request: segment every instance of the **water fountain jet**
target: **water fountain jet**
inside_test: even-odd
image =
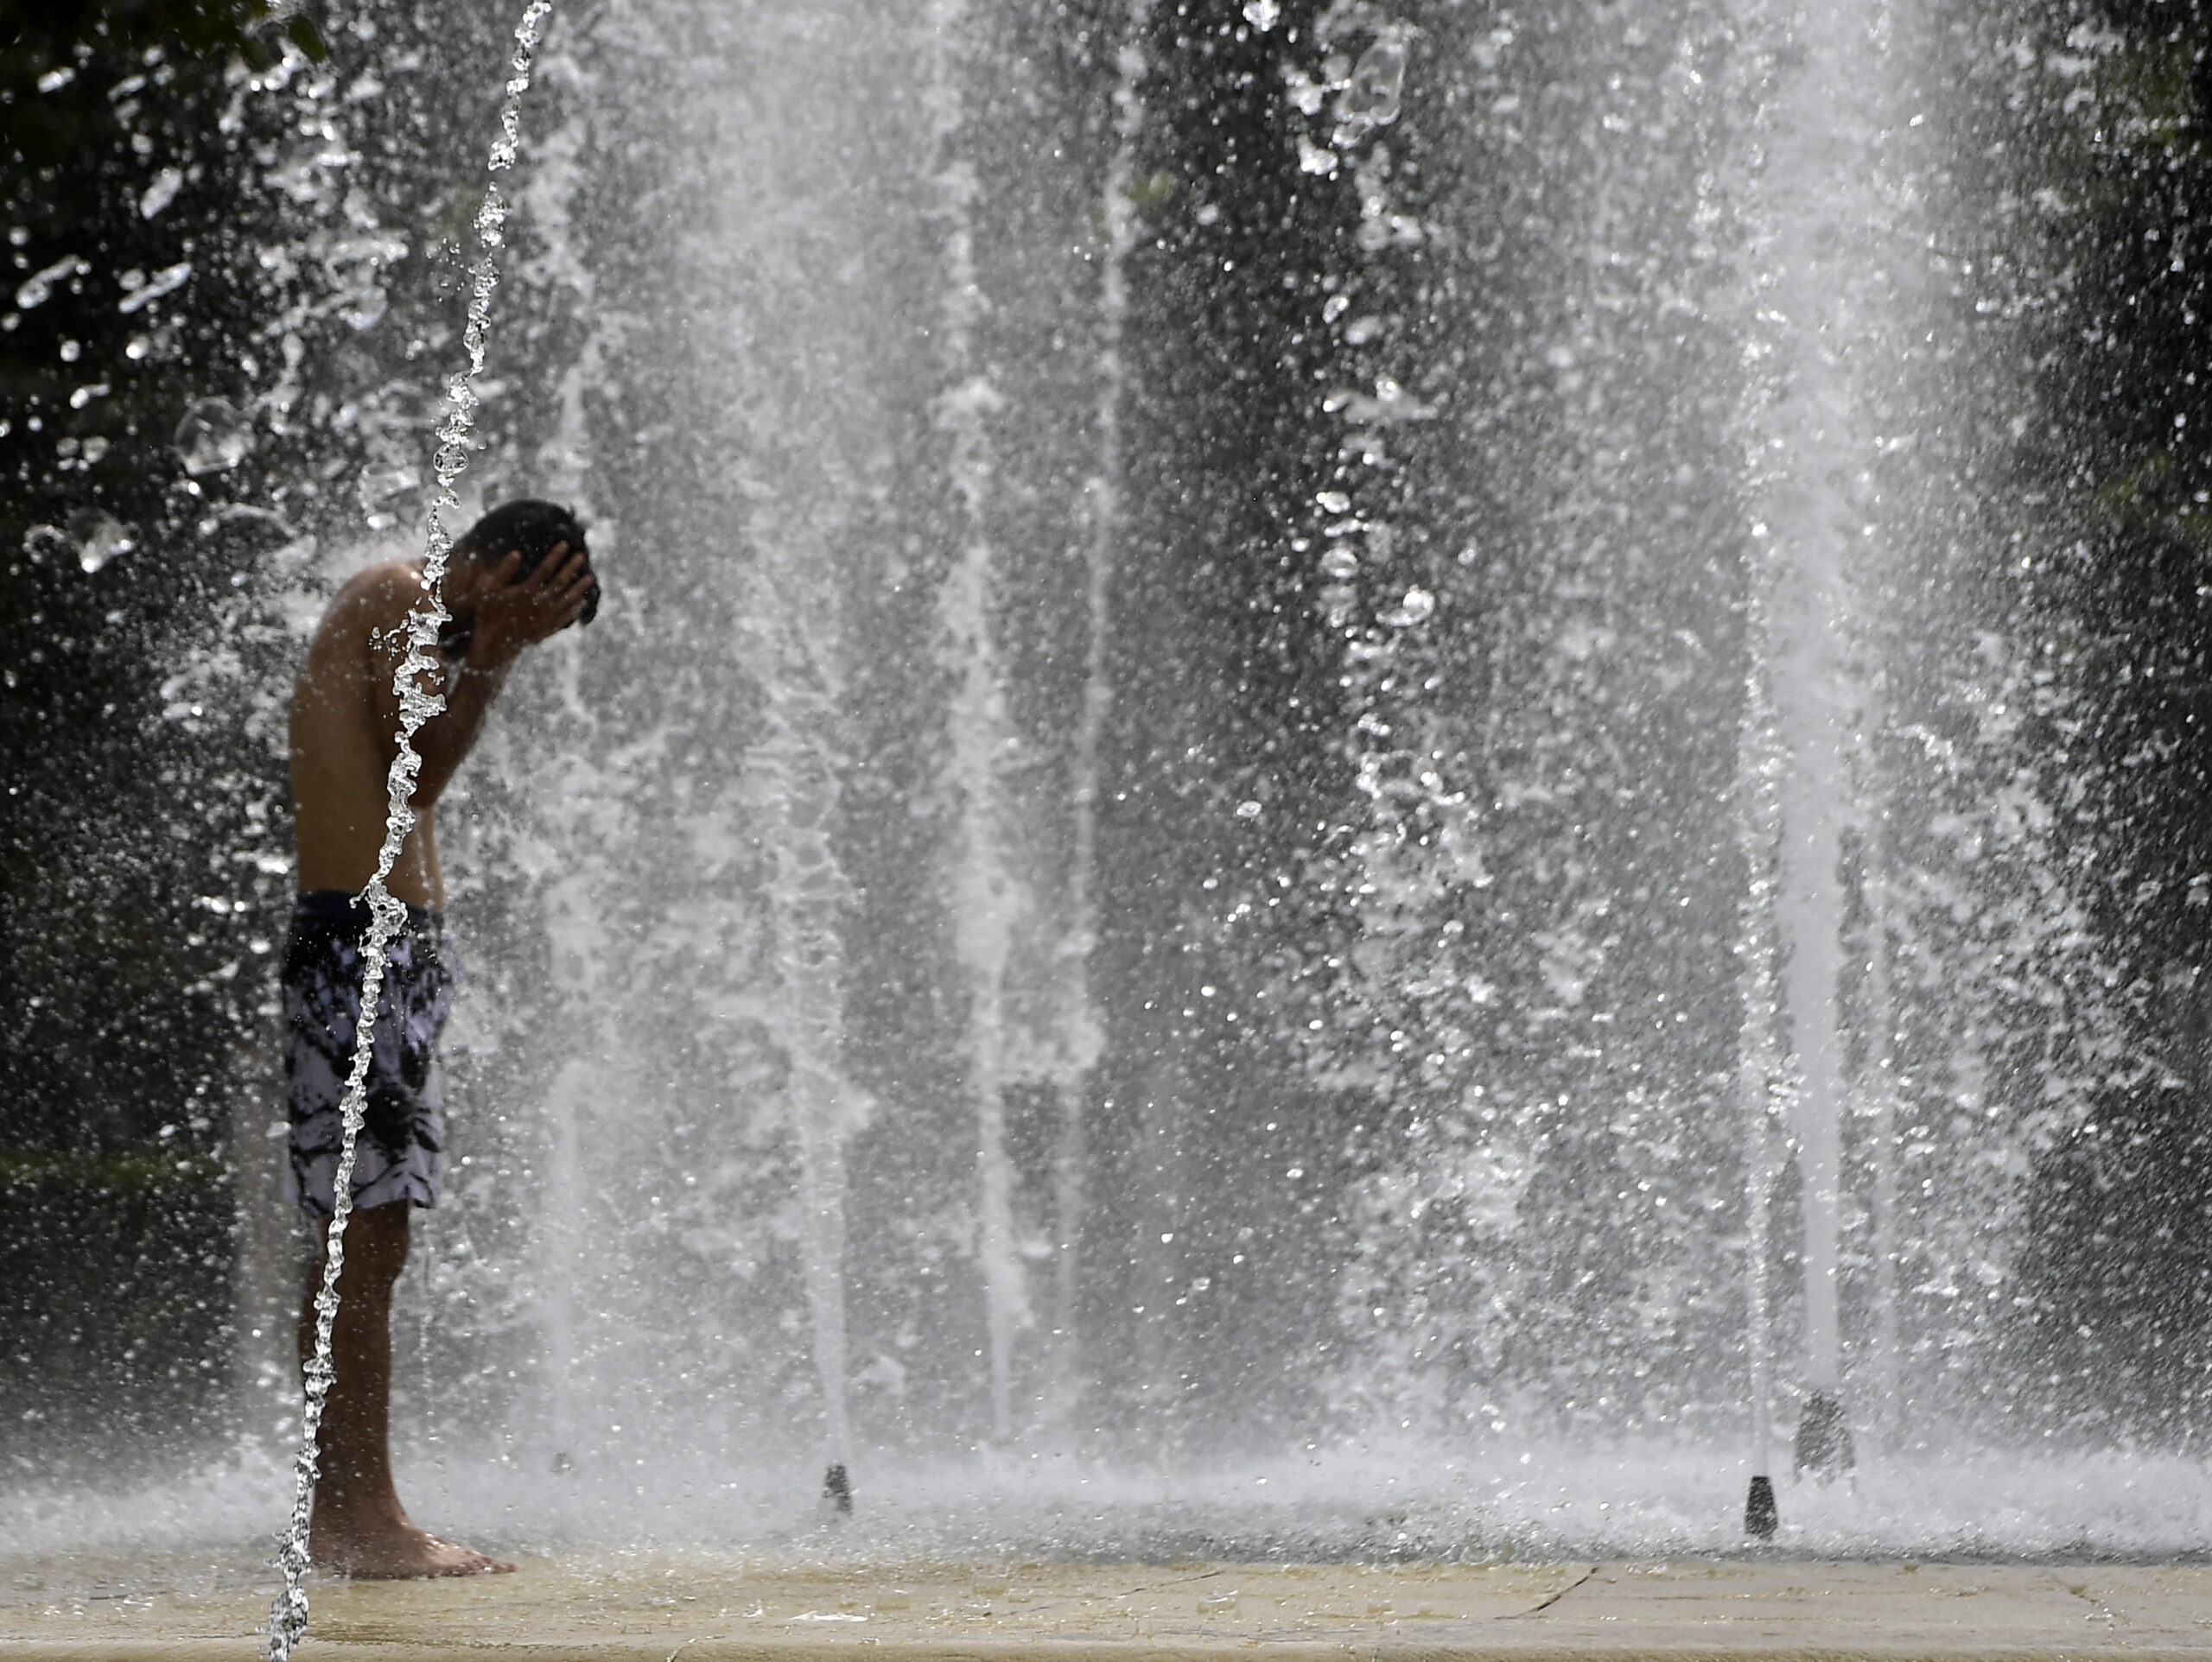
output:
[[[632,178],[609,144],[609,183],[577,213],[553,261],[589,253],[612,297],[641,303],[588,377],[613,418],[594,413],[572,447],[659,581],[648,593],[655,623],[594,643],[594,694],[620,678],[621,703],[579,748],[645,758],[609,770],[687,811],[702,803],[726,852],[702,863],[695,894],[664,879],[633,879],[639,864],[685,872],[684,855],[703,847],[612,815],[569,841],[603,895],[588,946],[608,965],[607,1033],[663,1020],[623,1063],[579,1064],[556,1044],[511,1051],[468,1082],[489,1094],[522,1079],[529,1125],[575,1120],[551,1164],[535,1160],[514,1180],[563,1212],[581,1207],[607,1226],[607,1268],[571,1295],[582,1336],[551,1334],[556,1380],[477,1386],[466,1412],[486,1412],[552,1385],[588,1417],[615,1392],[626,1411],[599,1418],[653,1427],[652,1413],[628,1411],[636,1399],[727,1410],[723,1424],[785,1422],[826,1447],[807,1454],[809,1480],[877,1449],[974,1437],[989,1373],[991,1436],[1065,1424],[1087,1373],[1110,1378],[1128,1331],[1167,1317],[1154,1391],[1195,1375],[1208,1353],[1247,1364],[1214,1313],[1240,1307],[1217,1293],[1203,1305],[1192,1288],[1208,1276],[1249,1298],[1243,1237],[1207,1227],[1216,1172],[1244,1173],[1230,1163],[1240,1142],[1256,1183],[1283,1185],[1237,1205],[1326,1274],[1331,1253],[1404,1240],[1427,1227],[1446,1246],[1426,1284],[1386,1262],[1375,1297],[1321,1310],[1314,1357],[1274,1371],[1295,1412],[1373,1385],[1451,1427],[1472,1421],[1493,1380],[1557,1400],[1564,1411],[1659,1423],[1687,1402],[1688,1413],[1723,1399],[1704,1386],[1726,1380],[1729,1399],[1738,1323],[1737,1241],[1667,1229],[1690,1208],[1712,1204],[1680,1171],[1726,1171],[1727,1217],[1738,1216],[1733,1094],[1719,1079],[1726,1022],[1713,1014],[1725,993],[1725,869],[1700,885],[1679,875],[1709,864],[1725,773],[1702,755],[1679,779],[1705,805],[1681,812],[1662,800],[1677,727],[1702,722],[1724,750],[1743,646],[1730,610],[1751,516],[1741,469],[1697,466],[1697,436],[1719,431],[1733,388],[1730,350],[1745,346],[1747,313],[1711,304],[1728,264],[1729,187],[1697,186],[1718,251],[1693,254],[1693,228],[1672,240],[1660,187],[1692,167],[1674,158],[1738,135],[1689,89],[1701,42],[1651,51],[1632,35],[1678,15],[1653,3],[1608,9],[1604,38],[1584,43],[1604,61],[1560,80],[1556,60],[1518,67],[1509,58],[1493,86],[1463,68],[1466,32],[1449,19],[1411,40],[1410,80],[1392,86],[1395,59],[1348,22],[1322,52],[1296,13],[1305,71],[1329,77],[1304,128],[1320,167],[1264,181],[1280,200],[1248,194],[1245,181],[1268,164],[1227,117],[1233,157],[1194,148],[1185,171],[1181,146],[1211,111],[1191,117],[1196,55],[1170,48],[1166,20],[1118,63],[1095,41],[1078,49],[1059,110],[1094,147],[1052,177],[1080,184],[1056,219],[1039,219],[1040,172],[1013,174],[1015,124],[1044,98],[1051,56],[1025,52],[1048,28],[971,8],[966,62],[957,73],[826,79],[882,96],[885,147],[792,180],[792,157],[834,156],[858,127],[818,96],[730,119],[785,150],[721,173],[723,118],[674,95],[660,135],[678,162],[694,141],[703,161],[639,168],[665,181],[706,228],[662,262],[674,269],[658,290],[637,269],[652,263],[659,232],[607,206]],[[1071,970],[1103,940],[1097,986],[1111,1044],[1174,1050],[1172,1061],[1124,1066],[1112,1058],[1111,1088],[1087,1094],[1091,987],[1070,973],[1061,1016],[1065,1055],[1047,1069],[1018,1037],[993,1092],[961,1076],[961,1065],[987,1050],[967,1021],[972,964],[955,964],[963,895],[943,880],[1063,862],[1058,814],[1001,827],[979,858],[958,845],[974,828],[954,765],[954,737],[1020,735],[1001,803],[985,817],[1014,820],[1066,777],[1075,807],[1073,882],[1039,885],[1040,917],[1065,898]],[[784,892],[800,850],[776,818],[824,784],[838,793],[830,853],[853,875],[844,934],[854,961],[800,1001],[842,1008],[850,1040],[817,1033],[782,1003],[774,960],[793,905]],[[1309,1015],[1271,999],[1363,931],[1375,1021],[1315,1042],[1344,1060],[1341,1073],[1292,1082],[1307,1094],[1272,1149],[1279,1063]],[[1146,450],[1193,384],[1219,374],[1225,409],[1249,367],[1236,356],[1245,338],[1295,358],[1284,377],[1283,413],[1224,444],[1211,478],[1180,473],[1171,445]],[[788,767],[757,740],[777,727],[777,699],[821,666],[732,650],[738,616],[829,606],[851,625]],[[1162,1216],[1144,1272],[1173,1291],[1114,1297],[1120,1144],[1188,1151],[1171,1186],[1185,1217]],[[824,1205],[843,1183],[826,1164],[831,1151],[806,1141],[826,1088],[801,1076],[805,1060],[845,1051],[887,1109],[849,1149],[852,1262],[845,1272]],[[972,257],[965,274],[984,293],[964,365],[950,366],[942,326],[945,163],[1007,181],[967,199]],[[1249,694],[1236,749],[1185,741],[1216,736],[1201,716],[1156,753],[1173,793],[1142,796],[1126,814],[1111,805],[1135,782],[1149,792],[1153,759],[1126,736],[1136,682],[1156,673],[1170,690],[1135,722]],[[1226,628],[1261,580],[1274,643],[1217,650],[1176,638],[1179,624],[1152,604],[1196,592],[1147,580],[1172,560],[1209,574]],[[649,73],[739,89],[753,68],[724,68],[757,35],[808,27],[777,7],[646,70],[609,63],[608,107],[625,102]],[[973,513],[946,488],[947,381],[1001,391],[1008,403],[976,424],[988,441],[988,504]],[[1435,1176],[1408,1208],[1343,1217],[1333,1204],[1344,1166],[1389,1153],[1402,1126],[1414,1177]],[[1505,152],[1534,107],[1506,109],[1532,87],[1557,87],[1535,147],[1549,219],[1495,178],[1510,167],[1452,174],[1457,150]],[[1598,1292],[1567,1274],[1524,1274],[1514,1282],[1516,1227],[1544,1218],[1588,1223]],[[645,382],[673,367],[671,358],[707,358],[669,435],[616,396],[634,358]],[[486,957],[495,972],[530,966],[549,895],[534,877],[520,904],[494,914],[518,925]],[[1113,868],[1125,827],[1147,817],[1194,849],[1136,876]],[[1497,884],[1455,886],[1434,839],[1478,820]],[[1188,287],[1232,321],[1191,352],[1161,327],[1173,291]],[[1662,394],[1685,379],[1663,356],[1658,320],[1719,364],[1700,403]],[[1548,1187],[1514,1217],[1522,1151],[1484,1130],[1544,1130]],[[1161,113],[1141,146],[1098,118],[1157,75]],[[1796,1290],[1769,1263],[1762,1357],[1796,1334]],[[1219,1088],[1230,997],[1257,1041],[1232,1059],[1258,1078],[1242,1102]],[[1008,1289],[1033,1275],[1053,1341],[1008,1336]],[[645,498],[696,498],[717,470],[683,473],[689,450],[721,451],[742,486],[671,512]],[[1116,331],[1128,311],[1128,441],[1138,460],[1124,479],[1116,449]],[[1200,504],[1184,522],[1207,526],[1163,556],[1146,546],[1176,492]],[[471,1362],[523,1361],[488,1321],[454,1342],[424,1324],[424,1344],[476,1348]],[[841,1423],[834,1291],[849,1275],[851,1399]],[[1389,455],[1389,467],[1353,465],[1338,478],[1351,435],[1311,394],[1346,392],[1361,454]],[[985,679],[1007,689],[1007,712],[970,695],[970,632],[1000,656]],[[605,1052],[605,1035],[573,1019],[602,993],[567,995],[557,1044]],[[754,244],[703,200],[766,206],[776,225]],[[1586,922],[1586,960],[1527,946],[1549,925]],[[951,82],[965,97],[933,146],[906,143]],[[1065,332],[1058,384],[1033,377],[1028,347]],[[1618,1365],[1636,1323],[1649,1320],[1648,1375]],[[981,582],[959,535],[988,521],[989,558]],[[1288,31],[1245,53],[1265,90]],[[1020,986],[1026,941],[1013,956],[1018,1015],[1062,995]],[[646,7],[672,42],[699,20],[677,5]],[[880,68],[918,41],[838,47]],[[1056,251],[1058,232],[1024,242],[1023,227],[1071,226],[1084,270]],[[1084,223],[1111,144],[1103,242]],[[1689,561],[1709,550],[1705,591],[1688,605],[1660,598],[1691,587]],[[741,574],[753,564],[780,564],[775,593],[747,593]],[[1188,982],[1178,1010],[1135,1014],[1172,978]],[[688,1278],[715,1316],[694,1330],[680,1307]],[[1793,1208],[1795,1191],[1767,1196],[1770,1159],[1752,1158],[1762,1205]],[[1240,502],[1276,492],[1249,521],[1273,520],[1281,536],[1239,528]],[[801,567],[828,573],[823,592],[798,598],[787,581]],[[1856,1266],[1843,1304],[1847,1330],[1871,1281]],[[1366,1335],[1402,1317],[1407,1343],[1395,1354]],[[1465,1240],[1435,1215],[1464,1203],[1474,1225]],[[1488,310],[1450,308],[1484,286],[1505,297]],[[1697,1080],[1655,1111],[1652,1081]],[[1110,642],[1103,626],[1104,592],[1127,607]],[[1337,130],[1395,118],[1344,150]],[[1783,1069],[1746,1089],[1754,1103],[1775,1101]],[[1365,238],[1427,238],[1416,252],[1368,247]],[[1298,246],[1277,263],[1274,228],[1290,221]],[[1303,498],[1346,498],[1352,506],[1313,516]],[[734,422],[715,400],[735,387],[749,403]],[[1356,886],[1316,891],[1317,862]],[[455,868],[504,884],[495,858]],[[1492,485],[1532,459],[1514,498]],[[1112,1173],[1090,1190],[1093,1224],[1080,1225],[1087,1176]],[[936,627],[956,616],[966,633],[948,650]],[[978,1098],[1002,1100],[1005,1120],[994,1132]],[[1080,1305],[1093,1355],[1078,1352],[1072,1312]],[[1853,1391],[1863,1390],[1872,1352],[1854,1353]],[[1492,253],[1483,235],[1544,244]],[[680,911],[713,910],[714,922],[683,929]],[[696,1066],[664,1061],[699,1037]],[[1154,1092],[1120,1088],[1147,1064]],[[1090,885],[1103,812],[1108,855]],[[1226,986],[1220,1004],[1199,1002],[1200,984]],[[1358,1092],[1390,1098],[1379,1121]],[[728,780],[758,763],[757,781],[737,790]],[[1525,257],[1541,281],[1521,282],[1514,262]],[[813,731],[823,720],[846,724],[835,742]],[[883,967],[902,955],[915,967],[908,980]],[[1552,1089],[1523,1112],[1539,1073]],[[548,803],[580,823],[572,795]],[[1693,435],[1647,439],[1667,422]],[[1402,920],[1404,952],[1393,954],[1389,929]],[[634,1365],[640,1357],[674,1363],[664,1373]],[[1036,436],[1057,419],[1058,449]],[[1357,657],[1344,652],[1345,628],[1357,631]]]
[[[446,707],[440,665],[429,656],[448,618],[442,586],[452,538],[445,517],[460,505],[454,487],[466,466],[489,328],[489,303],[499,276],[496,256],[504,244],[505,202],[495,184],[487,185],[474,223],[481,253],[472,265],[464,338],[468,365],[449,377],[435,464],[438,488],[430,510],[420,599],[408,613],[406,651],[393,676],[401,718],[388,777],[388,810],[376,868],[359,898],[371,915],[360,950],[362,984],[355,1020],[355,1051],[341,1101],[341,1144],[333,1180],[333,1214],[326,1232],[323,1271],[314,1303],[315,1316],[290,1514],[276,1561],[283,1581],[268,1617],[269,1662],[287,1662],[308,1628],[309,1605],[302,1582],[309,1565],[309,1526],[318,1469],[318,1437],[323,1409],[334,1381],[333,1348],[358,1139],[362,1130],[389,945],[405,925],[408,908],[390,893],[386,883],[416,821],[411,803],[423,759],[411,743],[416,733]],[[519,21],[500,113],[501,136],[492,145],[486,169],[496,175],[513,163],[521,99],[529,88],[534,53],[553,7],[550,0],[531,0]]]
[[[1741,902],[1737,949],[1740,1011],[1735,1083],[1744,1123],[1745,1331],[1749,1390],[1751,1477],[1744,1518],[1745,1533],[1758,1540],[1770,1539],[1779,1526],[1778,1511],[1772,1481],[1771,1202],[1777,1170],[1773,1120],[1782,1071],[1776,1032],[1779,1008],[1773,870],[1779,814],[1776,787],[1780,769],[1764,678],[1755,669],[1745,679],[1735,785],[1738,844],[1748,882]]]
[[[1758,640],[1784,760],[1778,790],[1777,922],[1786,955],[1780,975],[1798,1091],[1791,1126],[1802,1193],[1805,1402],[1793,1445],[1795,1468],[1826,1478],[1848,1470],[1855,1462],[1844,1392],[1840,1304],[1846,1061],[1839,1006],[1844,939],[1843,829],[1856,815],[1849,756],[1869,702],[1855,665],[1864,540],[1870,536],[1867,469],[1875,453],[1866,411],[1891,278],[1867,249],[1888,222],[1878,189],[1881,105],[1866,92],[1885,68],[1886,12],[1878,4],[1801,4],[1788,16],[1788,39],[1796,58],[1778,91],[1753,212],[1761,314],[1770,329],[1772,367],[1753,428],[1763,441],[1754,457],[1762,599]]]

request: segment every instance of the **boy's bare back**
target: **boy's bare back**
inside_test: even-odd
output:
[[[290,753],[300,890],[359,892],[373,873],[383,842],[388,810],[387,773],[397,748],[400,706],[393,679],[405,656],[406,618],[423,594],[421,564],[397,561],[366,568],[343,586],[323,617],[296,684],[290,715]],[[440,657],[448,708],[418,731],[415,746],[423,760],[411,804],[418,820],[387,883],[395,898],[433,910],[443,907],[443,888],[436,847],[434,810],[443,790],[469,749],[508,672],[524,650],[570,625],[583,609],[594,585],[583,560],[563,545],[524,575],[518,554],[496,563],[458,559],[448,569],[445,600],[456,622],[467,625],[466,652],[457,659]]]
[[[394,562],[363,570],[344,586],[324,616],[297,682],[290,715],[290,750],[300,890],[360,891],[373,872],[385,834],[387,814],[386,773],[397,748],[397,705],[391,683],[404,651],[405,618],[423,592],[420,568],[409,562]],[[418,821],[388,883],[395,897],[414,904],[437,909],[443,899],[430,804],[417,803]]]

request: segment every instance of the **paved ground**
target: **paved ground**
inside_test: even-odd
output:
[[[803,1569],[700,1557],[528,1560],[516,1576],[435,1584],[333,1583],[314,1589],[315,1633],[302,1658],[390,1662],[509,1655],[535,1662],[811,1662],[1008,1658],[1185,1659],[1255,1652],[1284,1658],[1537,1659],[1859,1658],[2212,1658],[2212,1566],[1878,1564],[1732,1561],[1478,1566],[925,1564]],[[18,1561],[0,1566],[0,1656],[122,1662],[251,1658],[268,1603],[264,1572],[247,1563]]]

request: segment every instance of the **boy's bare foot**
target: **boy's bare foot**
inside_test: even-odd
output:
[[[311,1557],[317,1568],[359,1579],[407,1579],[510,1573],[516,1566],[432,1535],[407,1521],[397,1525],[331,1538],[336,1532],[316,1529],[311,1541]]]
[[[410,1206],[404,1201],[354,1211],[339,1291],[341,1298],[332,1335],[334,1375],[326,1400],[309,1540],[310,1561],[325,1570],[365,1579],[410,1579],[510,1572],[514,1566],[432,1535],[412,1524],[394,1490],[389,1459],[390,1304],[392,1288],[407,1258]],[[299,1340],[303,1367],[315,1350],[315,1285],[302,1310]]]

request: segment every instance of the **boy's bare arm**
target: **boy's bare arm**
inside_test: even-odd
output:
[[[499,567],[475,609],[474,627],[464,660],[446,670],[447,708],[417,731],[413,745],[422,759],[414,799],[418,810],[433,807],[473,746],[489,708],[522,651],[566,627],[580,614],[592,587],[582,577],[583,558],[558,545],[533,572],[516,581],[521,556],[512,553]],[[378,656],[377,701],[380,727],[387,735],[397,735],[400,702],[391,682],[405,648],[403,612],[397,631],[384,635],[392,645]]]

